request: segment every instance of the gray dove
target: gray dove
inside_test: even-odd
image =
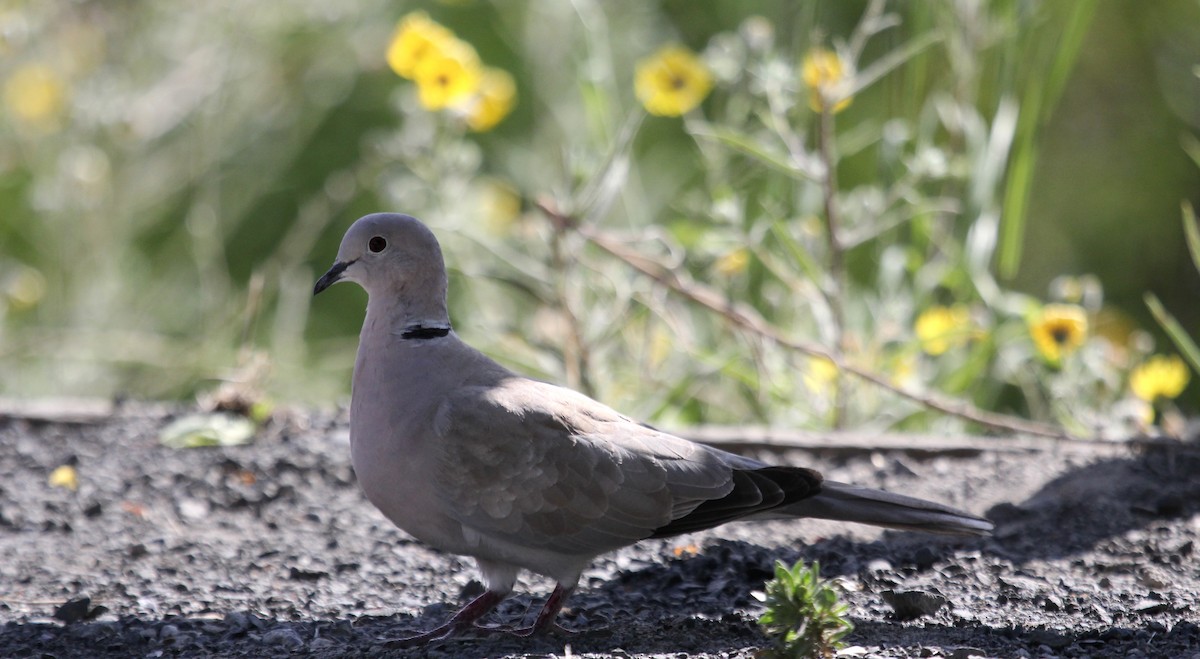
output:
[[[452,329],[447,308],[447,276],[439,243],[425,224],[407,215],[382,213],[361,217],[345,233],[334,264],[315,284],[314,296],[338,281],[353,281],[367,291],[368,299],[353,376],[350,424],[351,459],[365,496],[393,523],[430,547],[475,558],[487,589],[441,626],[401,641],[414,645],[482,626],[475,624],[511,592],[520,569],[551,577],[558,583],[530,627],[503,630],[521,636],[558,628],[556,617],[587,566],[597,555],[650,538],[660,538],[711,528],[731,521],[813,517],[935,533],[985,535],[994,527],[988,520],[941,504],[823,479],[817,471],[801,467],[775,466],[679,438],[636,421],[580,393],[518,375],[463,342]]]

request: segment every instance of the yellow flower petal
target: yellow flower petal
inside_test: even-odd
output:
[[[955,305],[951,307],[941,306],[931,307],[920,314],[914,324],[914,331],[920,342],[922,350],[931,356],[937,356],[945,353],[953,347],[965,344],[972,335],[971,321],[969,309],[964,305]]]
[[[389,65],[397,75],[409,79],[413,79],[420,64],[426,60],[440,57],[447,46],[456,40],[452,32],[443,26],[433,21],[423,12],[408,13],[400,21],[389,44],[386,54],[386,58]]]
[[[485,178],[480,180],[477,189],[477,196],[482,225],[488,233],[498,236],[509,235],[514,225],[521,216],[522,201],[519,191],[510,184],[500,179]]]
[[[1085,310],[1081,307],[1074,305],[1051,304],[1044,307],[1039,315],[1028,323],[1030,334],[1039,353],[1050,364],[1059,364],[1062,358],[1072,353],[1086,342],[1088,331],[1088,324]]]
[[[445,44],[438,56],[425,58],[417,67],[414,78],[418,86],[419,99],[423,107],[430,110],[438,110],[457,105],[463,102],[478,91],[483,77],[482,67],[475,51],[469,44],[456,40],[449,44]]]
[[[801,69],[802,80],[810,90],[809,104],[814,111],[821,112],[832,102],[831,112],[838,113],[851,103],[853,97],[836,98],[843,93],[842,88],[848,78],[843,60],[835,53],[823,48],[817,47],[810,50],[803,59]]]
[[[680,46],[667,46],[637,64],[635,78],[635,91],[638,98],[648,112],[661,116],[679,116],[692,110],[707,96],[713,85],[712,75],[700,59],[691,51]]]
[[[828,358],[809,358],[808,367],[802,379],[806,387],[815,395],[832,395],[835,388],[835,384],[839,374],[837,366]]]
[[[1135,396],[1144,401],[1152,402],[1158,398],[1171,399],[1178,397],[1186,387],[1190,379],[1190,374],[1186,365],[1178,355],[1167,356],[1156,355],[1134,369],[1130,377],[1130,387]]]
[[[57,128],[66,110],[67,85],[60,75],[48,66],[34,64],[19,68],[4,84],[4,102],[10,114],[23,123],[35,129],[50,131]]]
[[[723,276],[730,277],[740,274],[746,271],[749,263],[750,254],[748,248],[742,247],[729,251],[718,259],[715,264],[716,270]]]
[[[486,68],[479,82],[478,91],[470,104],[470,108],[467,118],[467,125],[472,131],[483,132],[490,130],[510,113],[516,102],[516,85],[511,75],[503,69]]]
[[[58,487],[68,489],[75,492],[78,488],[78,479],[76,469],[70,465],[62,465],[53,470],[48,478],[48,484],[52,487]]]
[[[19,311],[30,308],[38,304],[45,295],[47,283],[43,274],[36,269],[19,263],[7,281],[0,280],[0,301],[6,300],[11,309]]]

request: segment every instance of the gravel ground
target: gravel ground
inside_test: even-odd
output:
[[[0,657],[313,656],[317,657],[484,656],[752,657],[766,643],[753,622],[762,609],[754,597],[776,561],[820,560],[824,574],[842,584],[856,627],[840,657],[1200,657],[1200,568],[1196,560],[1200,521],[1200,448],[1193,443],[1140,446],[1047,442],[1043,450],[965,451],[954,457],[919,451],[775,451],[773,461],[814,466],[831,478],[928,497],[987,514],[999,527],[990,539],[955,540],[816,521],[735,525],[663,541],[649,541],[596,560],[562,618],[575,635],[521,640],[498,636],[446,641],[418,651],[390,650],[385,640],[438,624],[478,587],[469,561],[431,551],[394,528],[360,495],[350,466],[345,416],[293,412],[274,419],[250,446],[172,451],[158,444],[158,430],[183,410],[126,404],[109,416],[67,422],[0,414]],[[553,584],[530,577],[490,620],[504,624],[532,615]],[[932,614],[907,620],[884,601],[887,590],[945,597],[947,603]],[[47,476],[57,466],[70,463],[79,473],[78,491],[48,486]]]

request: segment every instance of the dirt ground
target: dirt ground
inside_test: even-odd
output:
[[[522,640],[496,636],[445,641],[417,651],[390,650],[385,640],[438,624],[477,586],[470,561],[429,550],[391,526],[360,494],[350,465],[345,415],[290,413],[271,421],[250,446],[177,450],[160,447],[157,432],[182,409],[128,403],[99,414],[0,413],[0,657],[314,656],[319,657],[433,656],[438,657],[751,657],[767,642],[753,623],[762,609],[755,597],[776,561],[820,560],[824,575],[841,583],[856,627],[840,657],[1200,657],[1200,445],[1192,443],[1126,444],[994,441],[995,446],[950,450],[890,445],[875,450],[829,438],[826,448],[803,450],[756,449],[761,458],[819,468],[827,477],[927,497],[986,514],[998,524],[994,538],[959,540],[816,521],[740,524],[663,541],[649,541],[596,560],[563,616],[573,635]],[[537,607],[553,584],[530,577],[490,621],[510,624]],[[947,603],[930,615],[903,620],[883,598],[886,591],[941,595]],[[78,491],[48,486],[48,473],[61,464],[76,465]]]

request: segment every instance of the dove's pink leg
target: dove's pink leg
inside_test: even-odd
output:
[[[414,636],[391,640],[385,643],[390,647],[410,647],[449,637],[461,631],[472,627],[476,621],[491,611],[507,596],[490,590],[480,595],[462,608],[444,624],[436,628]]]
[[[532,626],[526,628],[511,630],[512,634],[519,636],[526,637],[547,631],[552,631],[569,634],[574,633],[556,624],[556,618],[566,601],[574,590],[574,586],[565,587],[560,583],[556,587],[543,606]]]

